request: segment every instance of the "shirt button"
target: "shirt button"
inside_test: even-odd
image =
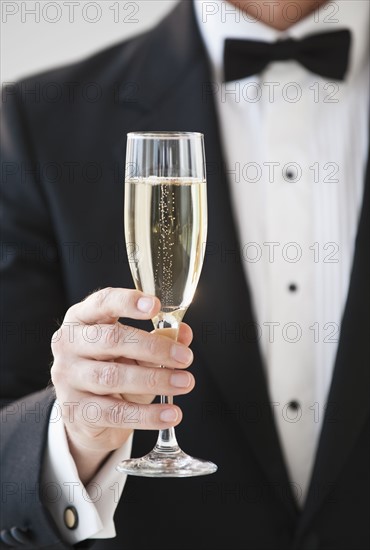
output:
[[[283,173],[283,177],[285,181],[290,182],[297,182],[299,179],[299,174],[297,168],[294,166],[289,166]]]
[[[73,530],[77,528],[78,524],[78,514],[76,508],[72,506],[70,506],[65,509],[64,514],[64,522],[67,528],[71,530]]]

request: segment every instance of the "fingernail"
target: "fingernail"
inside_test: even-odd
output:
[[[176,361],[187,364],[191,361],[192,357],[192,353],[190,349],[183,346],[175,345],[173,345],[171,349],[171,355]]]
[[[179,388],[185,388],[189,386],[190,384],[190,377],[188,373],[184,372],[179,372],[181,373],[176,373],[171,375],[170,378],[170,382],[172,386]]]
[[[164,422],[173,422],[177,420],[178,416],[177,410],[175,409],[166,409],[160,412],[160,420]]]
[[[138,310],[144,313],[147,313],[151,311],[154,305],[154,301],[152,298],[148,297],[140,297],[137,303],[137,306]]]

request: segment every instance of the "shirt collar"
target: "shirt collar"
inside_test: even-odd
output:
[[[284,31],[278,31],[244,13],[236,6],[224,0],[218,2],[207,0],[193,0],[196,18],[200,32],[206,47],[215,79],[221,82],[223,71],[223,47],[225,38],[251,39],[271,42],[281,38],[289,37],[299,39],[309,34],[344,29],[351,30],[352,40],[350,55],[349,68],[346,79],[348,81],[356,76],[368,63],[369,55],[369,37],[368,32],[370,16],[370,3],[362,0],[341,0],[324,4],[314,13],[310,14]]]

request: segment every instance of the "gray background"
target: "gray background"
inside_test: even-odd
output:
[[[0,0],[0,34],[1,38],[0,47],[0,83],[11,82],[39,71],[63,65],[83,58],[103,48],[135,35],[151,27],[176,5],[178,0],[100,0],[96,1],[86,0],[14,0]]]

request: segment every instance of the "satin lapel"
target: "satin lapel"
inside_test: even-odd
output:
[[[342,321],[341,332],[332,382],[330,390],[311,483],[299,532],[304,530],[313,516],[319,509],[330,490],[335,490],[337,478],[354,445],[369,415],[370,325],[369,319],[370,305],[369,285],[370,277],[370,231],[369,216],[370,182],[370,149],[365,183],[363,203],[357,234],[354,259],[349,291]]]
[[[127,109],[122,135],[122,140],[115,153],[122,167],[124,167],[125,131],[153,130],[198,131],[204,133],[207,162],[207,180],[209,211],[208,234],[204,266],[195,299],[186,315],[186,320],[193,328],[196,353],[214,378],[229,409],[244,407],[253,411],[253,422],[240,420],[240,426],[265,474],[280,495],[291,514],[295,516],[297,511],[290,489],[287,473],[281,452],[274,423],[256,335],[249,293],[245,281],[234,224],[222,157],[219,132],[213,98],[206,93],[210,80],[205,53],[197,31],[190,2],[182,2],[156,34],[151,51],[146,51],[147,56],[138,76],[138,89],[144,91],[136,108]],[[157,52],[161,52],[162,65],[166,69],[159,77],[154,69],[158,64]],[[173,48],[167,48],[173,42]]]

